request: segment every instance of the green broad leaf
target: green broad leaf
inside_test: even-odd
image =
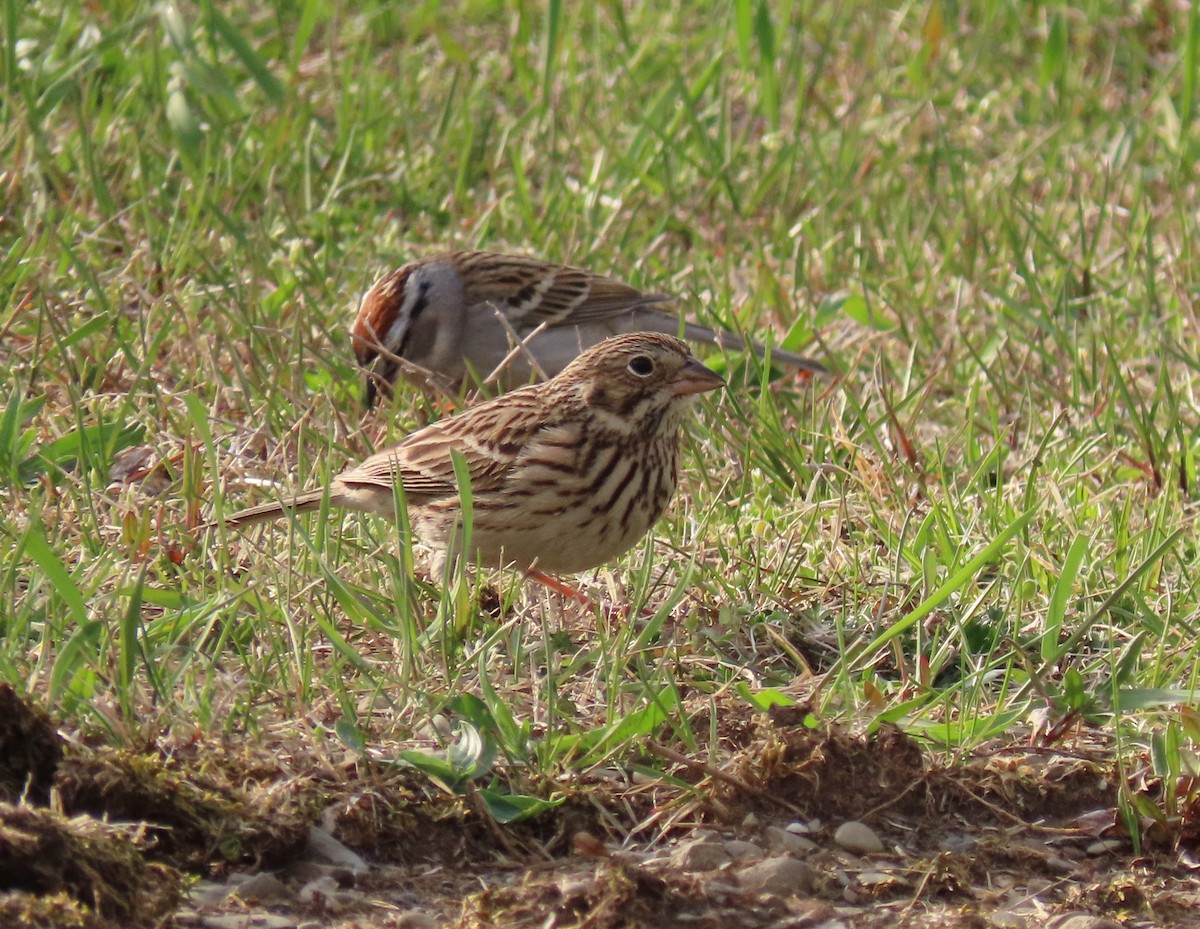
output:
[[[1156,707],[1169,707],[1192,704],[1196,699],[1196,693],[1190,690],[1155,688],[1132,688],[1120,688],[1116,693],[1113,711],[1131,712]]]
[[[326,368],[317,368],[309,367],[304,370],[303,376],[306,387],[314,393],[321,393],[338,384],[333,372]]]
[[[781,706],[788,707],[796,705],[796,701],[775,688],[765,688],[752,691],[749,685],[744,681],[738,681],[735,685],[736,692],[748,703],[757,710],[766,711],[775,706]]]
[[[1163,826],[1166,826],[1166,815],[1163,809],[1150,797],[1139,793],[1130,795],[1130,800],[1134,809],[1139,816]]]
[[[868,303],[865,298],[859,295],[852,295],[846,298],[841,308],[844,315],[866,327],[881,331],[889,329],[892,326],[872,312]]]
[[[795,321],[779,343],[780,348],[787,351],[798,352],[811,344],[814,338],[815,331],[807,319],[801,318]]]
[[[641,709],[625,716],[608,729],[592,730],[573,738],[587,754],[584,764],[596,763],[610,752],[639,739],[653,736],[667,719],[667,713],[656,703],[652,703]]]
[[[477,728],[466,722],[460,722],[459,727],[459,738],[443,757],[415,750],[401,752],[398,756],[399,760],[421,771],[449,792],[460,794],[468,781],[487,775],[493,766],[496,756],[495,746],[481,734]]]
[[[1150,754],[1153,770],[1156,775],[1168,781],[1173,781],[1179,777],[1182,768],[1178,738],[1178,727],[1168,726],[1166,730],[1152,733],[1150,741]]]
[[[929,697],[923,694],[916,698],[889,705],[876,714],[868,725],[868,732],[874,731],[880,725],[892,723],[897,724],[904,722],[907,729],[909,717],[917,718],[917,714],[929,704]]]
[[[496,692],[486,671],[486,661],[481,653],[479,665],[481,687],[492,722],[500,738],[503,749],[511,761],[523,760],[526,755],[528,735],[524,727],[517,723],[510,709]]]
[[[487,706],[483,700],[473,694],[467,693],[458,693],[446,704],[446,708],[478,729],[483,730],[495,727],[495,722]]]
[[[439,25],[435,32],[438,44],[447,61],[455,65],[471,65],[473,56],[455,38],[452,31]]]
[[[813,325],[817,330],[843,318],[848,318],[868,328],[878,331],[887,331],[894,327],[891,322],[873,312],[865,297],[858,295],[836,294],[824,299],[814,314]]]
[[[909,727],[914,734],[918,734],[941,745],[951,746],[976,744],[981,741],[1003,734],[1021,721],[1027,711],[1024,707],[975,718],[965,717],[953,723],[936,723],[925,725],[917,719],[910,720]]]
[[[412,767],[424,774],[448,792],[454,794],[461,794],[463,786],[469,778],[465,777],[446,757],[415,750],[406,750],[397,754],[397,760]]]
[[[641,710],[622,718],[621,722],[611,731],[607,741],[612,744],[619,745],[637,738],[650,736],[656,733],[658,729],[667,718],[666,713],[656,704],[650,704]]]
[[[558,798],[549,800],[527,795],[509,793],[498,787],[488,787],[478,791],[478,795],[483,802],[490,815],[499,823],[506,824],[528,819],[559,806],[565,798]]]
[[[342,745],[359,754],[365,753],[366,748],[366,737],[355,720],[343,717],[334,724],[334,733]]]
[[[294,277],[288,276],[286,279],[260,299],[260,305],[266,315],[276,318],[280,316],[282,311],[295,296],[298,284]]]
[[[196,602],[175,591],[149,587],[144,588],[139,585],[134,587],[125,587],[119,588],[115,591],[118,596],[131,597],[137,594],[144,602],[170,610],[182,610],[196,607]]]

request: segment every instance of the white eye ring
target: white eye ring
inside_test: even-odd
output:
[[[627,369],[636,376],[643,378],[647,377],[653,373],[656,368],[652,359],[645,355],[637,355],[627,364]]]

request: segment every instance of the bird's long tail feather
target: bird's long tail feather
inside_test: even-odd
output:
[[[299,495],[289,500],[275,501],[262,504],[239,511],[225,517],[221,520],[209,522],[200,526],[200,531],[220,525],[232,528],[241,528],[255,523],[279,518],[288,512],[303,513],[314,511],[319,508],[324,495],[323,490],[314,490]]]
[[[739,336],[724,330],[714,330],[699,324],[687,322],[684,326],[684,339],[711,344],[728,350],[739,351],[747,350],[747,342]],[[771,361],[780,365],[817,374],[827,374],[829,369],[815,360],[773,346],[770,351]],[[767,347],[751,339],[748,346],[759,358],[766,357]]]

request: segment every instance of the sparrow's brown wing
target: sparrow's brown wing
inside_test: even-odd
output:
[[[431,499],[459,495],[453,460],[453,452],[461,453],[466,463],[473,493],[487,492],[503,483],[517,459],[535,434],[547,424],[540,392],[536,386],[517,391],[421,429],[396,446],[380,451],[339,476],[338,480],[347,487],[392,489],[398,477],[409,499]]]
[[[572,325],[607,319],[636,307],[664,302],[673,298],[660,294],[646,294],[631,286],[575,267],[548,263],[532,258],[483,252],[460,252],[453,256],[464,282],[468,305],[487,303],[502,309],[514,328],[528,331],[544,323],[549,326]]]

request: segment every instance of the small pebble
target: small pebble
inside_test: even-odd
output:
[[[270,872],[261,872],[243,881],[236,886],[234,893],[243,900],[255,900],[261,903],[291,901],[292,893],[280,879]]]
[[[757,862],[765,858],[765,853],[762,848],[752,842],[737,840],[732,840],[725,843],[723,847],[726,853],[736,862]]]
[[[731,860],[722,843],[705,838],[701,838],[686,843],[680,846],[672,856],[675,866],[686,872],[700,872],[714,870],[728,864]]]
[[[769,826],[764,832],[767,843],[775,850],[782,851],[795,856],[803,856],[815,850],[819,847],[816,842],[802,835],[793,833],[777,826]]]
[[[863,823],[856,821],[847,821],[837,828],[833,840],[841,847],[849,851],[866,854],[883,852],[883,843],[875,832]]]
[[[812,893],[815,885],[815,877],[813,869],[810,865],[790,857],[775,857],[766,859],[743,869],[738,873],[739,882],[743,888],[749,891],[779,895],[804,895]]]

